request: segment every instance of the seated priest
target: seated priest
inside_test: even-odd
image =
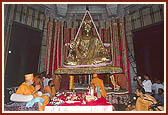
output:
[[[45,94],[41,94],[41,96],[36,92],[40,89],[40,85],[36,85],[35,88],[32,84],[34,83],[34,75],[32,74],[26,74],[25,77],[25,82],[22,83],[18,88],[16,92],[16,94],[29,95],[33,95],[34,100],[33,98],[32,101],[28,102],[26,106],[31,107],[31,105],[32,105],[36,102],[38,102],[38,105],[39,111],[44,111],[45,105],[47,105],[49,102],[49,95]]]
[[[96,86],[97,87],[100,87],[101,94],[105,99],[107,95],[106,93],[106,89],[105,91],[103,80],[99,79],[97,74],[93,74],[93,79],[91,81],[91,86],[94,90]],[[94,86],[95,86],[95,87],[94,88]]]
[[[51,97],[51,99],[55,96],[56,92],[54,85],[53,79],[52,81],[51,79],[48,83],[48,85],[44,87],[43,92],[45,93],[49,93]]]

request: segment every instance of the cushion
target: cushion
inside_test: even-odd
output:
[[[33,96],[31,95],[25,95],[13,93],[10,98],[11,101],[20,102],[28,102],[32,100],[33,98]]]

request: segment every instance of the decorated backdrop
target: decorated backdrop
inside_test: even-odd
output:
[[[70,25],[65,25],[65,22],[57,21],[51,22],[49,21],[47,25],[47,46],[46,65],[47,73],[52,75],[57,68],[62,67],[64,60],[66,60],[66,58],[68,54],[68,45],[66,44],[70,43],[70,40],[74,39],[78,29],[75,25],[75,27],[70,27]],[[118,21],[114,20],[109,21],[111,22],[96,22],[95,25],[98,25],[99,23],[99,27],[97,27],[97,29],[100,35],[101,39],[103,43],[107,44],[106,47],[110,48],[112,61],[112,65],[116,67],[120,67],[123,69],[123,73],[126,75],[127,79],[127,87],[131,92],[131,85],[129,71],[129,65],[128,58],[127,45],[125,35],[125,29],[124,25],[123,20]]]

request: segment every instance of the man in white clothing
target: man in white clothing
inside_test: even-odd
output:
[[[145,74],[144,77],[145,80],[143,82],[139,79],[137,79],[140,86],[142,86],[145,90],[145,92],[150,94],[151,96],[152,92],[152,84],[151,80],[150,80],[148,75]]]
[[[43,77],[43,83],[44,87],[47,86],[49,81],[53,79],[51,78],[50,74],[46,74],[48,75],[45,77]]]
[[[153,90],[155,94],[158,94],[158,90],[159,88],[164,90],[164,85],[160,83],[162,82],[159,80],[157,80],[156,83],[155,82],[152,86],[152,90]]]

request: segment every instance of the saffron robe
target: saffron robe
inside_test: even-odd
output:
[[[51,98],[55,97],[56,92],[55,87],[45,86],[44,90],[43,88],[44,93],[49,93]]]
[[[149,109],[149,106],[153,104],[153,103],[156,104],[157,102],[155,98],[147,94],[145,94],[145,98],[140,98],[139,96],[136,102],[136,111],[151,111],[153,110]],[[150,100],[151,100],[151,101],[150,102]]]
[[[36,77],[34,79],[35,86],[38,85],[40,85],[41,88],[40,89],[41,92],[43,92],[43,83],[42,78]]]
[[[63,78],[59,75],[53,75],[53,77],[52,77],[55,87],[54,85],[55,89],[55,90],[59,90],[60,88],[61,78]]]
[[[32,94],[35,89],[36,88],[32,85],[27,85],[24,81],[19,87],[16,92],[17,94],[28,95],[32,95]],[[37,92],[33,94],[33,98],[40,97],[42,97],[44,100],[42,107],[38,102],[39,111],[44,111],[45,105],[47,105],[49,102],[49,97],[46,95],[39,96],[39,95]]]
[[[94,77],[91,81],[91,84],[95,84],[95,86],[100,86],[101,90],[101,94],[105,99],[107,95],[105,88],[104,87],[104,85],[103,80],[99,79],[98,77]],[[94,89],[93,85],[92,88]]]

